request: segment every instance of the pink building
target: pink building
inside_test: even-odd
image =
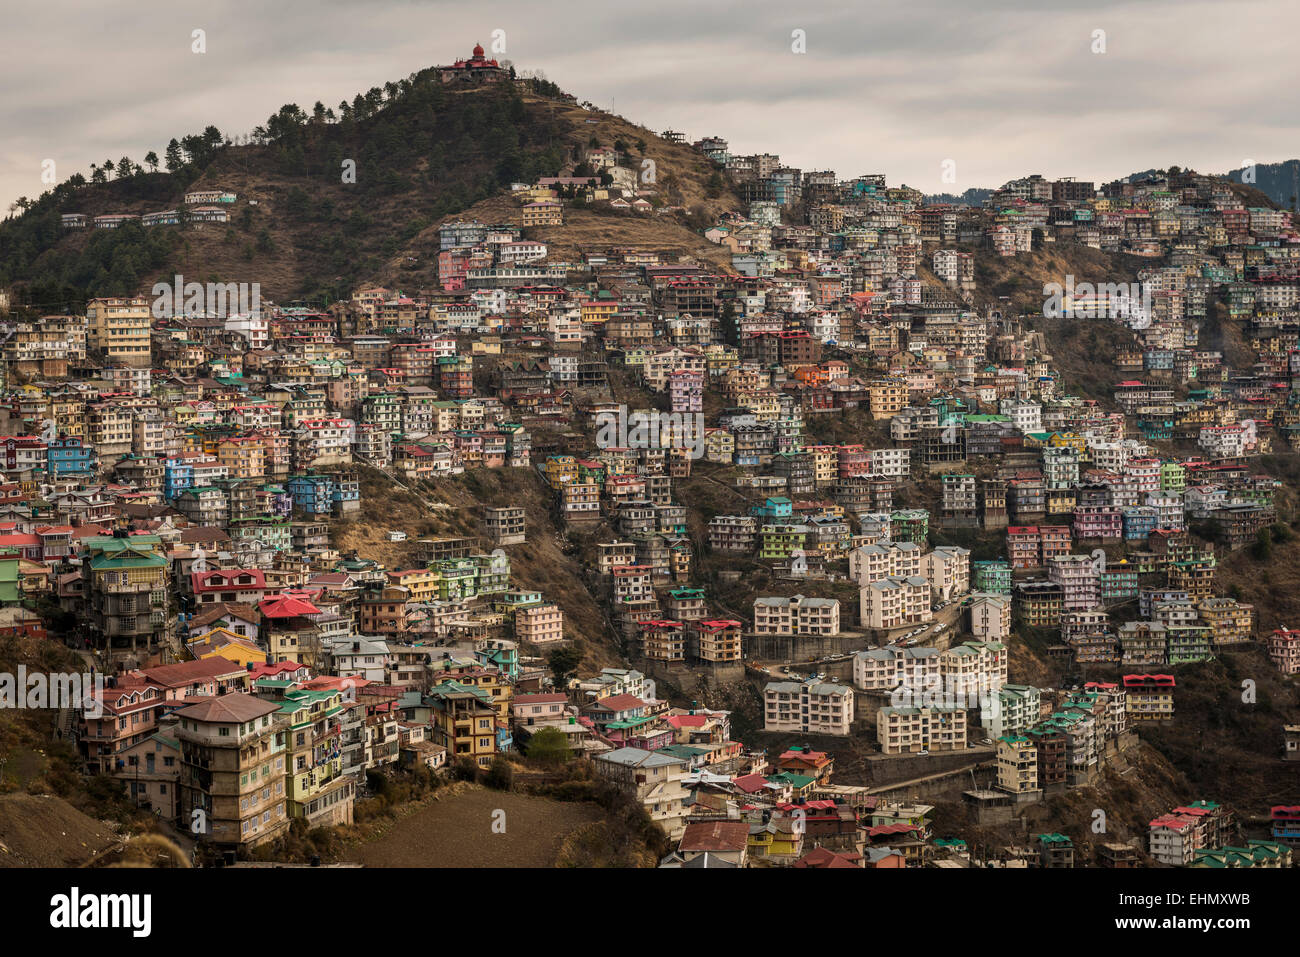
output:
[[[525,605],[515,611],[515,636],[517,640],[537,644],[559,641],[563,639],[563,612],[555,604]]]
[[[668,381],[670,396],[671,412],[701,412],[703,408],[704,373],[700,370],[680,369],[669,374]]]
[[[1111,505],[1080,505],[1074,511],[1074,534],[1078,539],[1087,540],[1120,541],[1123,534],[1122,511],[1119,507]]]
[[[1300,673],[1300,631],[1292,631],[1285,627],[1273,631],[1268,640],[1268,647],[1270,657],[1281,673],[1288,675]]]

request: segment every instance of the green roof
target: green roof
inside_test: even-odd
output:
[[[766,782],[778,784],[789,784],[796,789],[803,789],[814,783],[815,778],[788,772],[778,772],[780,773],[765,777]]]
[[[133,568],[142,568],[163,567],[167,566],[167,561],[162,555],[136,552],[128,554],[111,556],[104,554],[95,555],[90,562],[90,567],[94,570],[117,570]]]

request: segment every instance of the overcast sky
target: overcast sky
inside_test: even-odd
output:
[[[742,0],[472,0],[256,0],[172,0],[166,3],[51,0],[8,6],[0,55],[0,199],[40,194],[42,161],[53,158],[58,179],[126,154],[140,164],[146,152],[212,123],[228,134],[247,133],[284,103],[329,105],[422,68],[467,55],[476,40],[491,48],[495,30],[504,31],[505,53],[518,70],[539,70],[571,93],[651,127],[728,138],[733,152],[773,152],[802,169],[834,169],[842,178],[876,171],[930,193],[996,186],[1026,172],[1103,181],[1144,169],[1175,164],[1211,172],[1300,156],[1300,58],[1294,54],[1300,7],[1294,0],[862,0],[858,2]],[[205,31],[206,53],[191,52],[196,29]],[[804,30],[806,53],[792,52],[794,30]],[[953,160],[956,182],[943,181],[944,160]],[[1104,31],[1105,53],[1093,53],[1097,30]]]

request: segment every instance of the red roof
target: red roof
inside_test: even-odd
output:
[[[793,867],[804,868],[860,868],[861,855],[854,853],[838,853],[823,847],[818,847],[810,851],[794,863]]]
[[[304,666],[291,660],[286,660],[273,664],[259,663],[252,668],[249,673],[250,680],[266,677],[274,678],[287,673],[292,673],[299,670]]]
[[[699,821],[688,824],[679,844],[680,851],[738,851],[743,850],[748,840],[749,824],[743,821]]]
[[[708,716],[702,715],[691,714],[689,715],[677,715],[671,716],[667,719],[667,723],[674,728],[689,727],[702,727],[708,719]]]
[[[281,596],[265,599],[257,606],[265,618],[284,618],[315,615],[320,613],[319,609],[312,603],[295,597]]]
[[[760,774],[754,773],[733,778],[732,784],[739,790],[745,793],[751,794],[758,793],[764,790],[768,787],[768,781]]]
[[[243,673],[243,667],[220,656],[142,669],[141,674],[148,683],[165,687],[179,687],[238,673]]]
[[[1136,674],[1123,676],[1124,687],[1167,687],[1172,688],[1176,686],[1175,678],[1170,675],[1151,674],[1147,675]]]
[[[600,699],[594,705],[614,712],[630,710],[640,707],[644,707],[645,702],[633,695],[627,694],[619,694]]]
[[[870,828],[867,833],[870,837],[885,836],[899,834],[904,834],[919,830],[917,825],[906,823],[895,823],[897,824],[883,825]]]

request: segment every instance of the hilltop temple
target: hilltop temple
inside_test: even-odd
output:
[[[444,84],[459,81],[467,81],[478,84],[494,83],[509,79],[509,70],[501,66],[496,59],[486,59],[484,49],[481,44],[476,44],[470,58],[458,60],[450,66],[438,67],[441,80]]]

